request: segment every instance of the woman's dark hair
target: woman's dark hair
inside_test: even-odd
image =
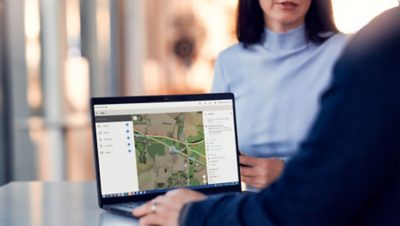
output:
[[[239,42],[241,42],[246,49],[250,45],[260,43],[264,37],[264,26],[265,28],[264,16],[259,0],[239,0],[238,6],[236,34]],[[337,33],[338,31],[334,22],[333,17],[331,0],[311,0],[311,5],[305,17],[305,24],[307,35],[309,40],[315,43],[322,43],[330,37],[325,34],[328,32],[332,33]]]

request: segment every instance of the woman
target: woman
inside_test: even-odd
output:
[[[282,159],[286,159],[293,155],[300,142],[306,134],[318,110],[318,100],[320,95],[329,84],[332,66],[346,43],[346,38],[343,34],[339,34],[333,22],[331,2],[326,0],[240,0],[238,9],[237,36],[239,43],[232,46],[222,52],[217,59],[212,92],[231,92],[235,93],[239,147],[243,155],[240,158],[242,179],[246,184],[259,189],[268,185],[275,181],[281,173],[284,166]]]
[[[318,98],[324,90],[329,85],[331,70],[347,40],[345,36],[338,33],[332,18],[331,2],[327,0],[239,0],[237,31],[239,43],[223,51],[217,60],[213,87],[212,92],[233,92],[235,96],[239,142],[239,148],[243,154],[240,158],[242,180],[249,185],[258,188],[263,188],[277,179],[284,168],[284,162],[280,159],[292,156],[299,143],[306,134],[318,110]],[[147,203],[135,210],[133,214],[140,218],[141,225],[176,225],[181,209],[186,203],[206,199],[203,194],[188,190],[174,190]]]

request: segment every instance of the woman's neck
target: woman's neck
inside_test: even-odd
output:
[[[297,49],[302,48],[307,45],[307,41],[305,25],[303,24],[301,25],[285,32],[275,32],[268,29],[270,28],[265,28],[265,32],[264,39],[261,43],[263,47],[270,50],[277,51],[285,51]]]
[[[283,33],[298,27],[304,24],[304,20],[300,20],[292,23],[288,23],[288,24],[278,22],[270,21],[266,20],[265,23],[265,27],[269,29],[269,30],[274,32]]]

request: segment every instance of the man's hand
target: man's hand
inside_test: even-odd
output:
[[[240,168],[241,178],[243,182],[254,187],[261,189],[266,187],[273,183],[281,174],[283,170],[284,166],[284,161],[279,159],[273,158],[257,158],[244,155],[240,155],[240,162],[241,166]]]
[[[137,208],[133,211],[133,215],[140,218],[139,222],[141,226],[148,225],[173,226],[177,226],[180,212],[183,206],[189,202],[198,201],[206,199],[206,196],[198,192],[186,189],[177,189],[169,192],[164,195],[159,196]]]

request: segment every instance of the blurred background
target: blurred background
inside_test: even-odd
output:
[[[235,23],[237,0],[58,0],[0,0],[0,185],[11,181],[32,180],[53,181],[66,180],[77,181],[94,179],[93,154],[89,112],[89,98],[92,96],[147,95],[209,92],[212,83],[214,62],[219,52],[235,42]],[[374,17],[386,9],[399,5],[399,0],[333,0],[335,20],[339,29],[346,33],[354,33]]]

